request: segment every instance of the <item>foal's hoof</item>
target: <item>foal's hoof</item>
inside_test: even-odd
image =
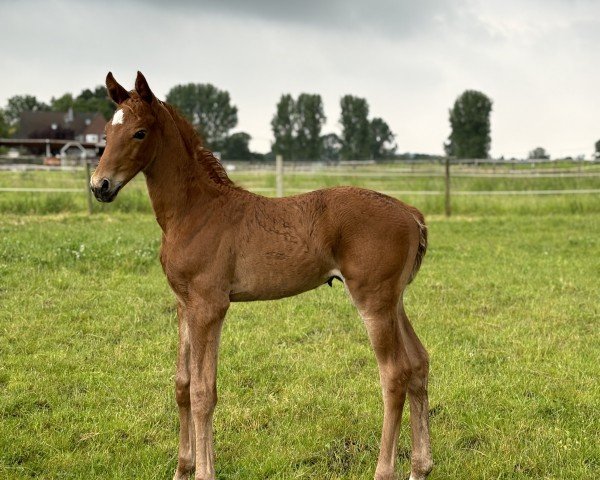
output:
[[[423,474],[419,475],[414,473],[411,473],[409,480],[426,480],[428,475],[429,474]]]
[[[411,476],[410,474],[409,480],[426,480],[433,468],[433,463],[431,459],[427,459],[422,461],[416,461],[413,459],[411,471]]]
[[[376,472],[375,475],[374,479],[377,480],[399,480],[399,478],[397,474],[393,472],[387,473],[382,473]]]

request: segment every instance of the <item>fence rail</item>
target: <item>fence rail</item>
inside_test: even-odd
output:
[[[497,190],[475,191],[459,191],[453,190],[451,195],[492,196],[496,195],[500,196],[521,195],[525,196],[530,195],[553,195],[576,194],[600,194],[600,189],[551,189],[547,190]],[[444,195],[446,192],[439,190],[377,190],[381,193],[394,196],[395,195]],[[276,192],[276,188],[262,187],[255,187],[250,189],[252,192]],[[306,193],[312,191],[312,189],[287,188],[286,191],[292,193]]]
[[[371,163],[358,165],[354,163],[333,166],[320,164],[286,164],[279,157],[275,164],[252,165],[242,164],[224,162],[233,175],[241,174],[246,175],[275,174],[275,187],[254,187],[249,190],[259,193],[268,193],[282,196],[286,193],[294,194],[307,192],[311,190],[307,188],[285,187],[286,179],[315,175],[329,177],[384,179],[395,178],[444,178],[444,188],[439,190],[379,189],[382,193],[398,196],[402,195],[419,196],[444,196],[445,209],[446,215],[451,216],[451,199],[455,196],[534,196],[600,194],[600,188],[585,188],[505,190],[451,190],[451,178],[516,179],[569,178],[600,178],[600,162],[585,162],[585,168],[580,167],[582,162],[576,162],[577,170],[566,166],[562,169],[546,167],[535,170],[525,168],[507,170],[503,168],[492,171],[482,168],[482,165],[504,166],[524,163],[489,161],[452,161],[448,159],[443,163],[418,162],[419,168],[415,168],[417,162],[411,162],[411,169],[400,167],[396,164],[390,166],[383,171],[371,171],[375,168],[385,168]],[[28,164],[0,165],[0,171],[22,172],[31,171],[58,171],[85,172],[85,182],[82,174],[80,188],[29,187],[0,187],[0,192],[33,193],[77,193],[86,195],[89,212],[93,213],[93,201],[88,187],[91,167],[87,161],[85,165],[75,166],[47,166]],[[534,165],[541,165],[541,161],[535,161]],[[544,161],[550,166],[554,162]]]
[[[88,190],[81,188],[47,188],[39,187],[41,188],[29,187],[0,187],[0,192],[34,192],[45,193],[58,193],[62,192],[75,193],[81,193]]]

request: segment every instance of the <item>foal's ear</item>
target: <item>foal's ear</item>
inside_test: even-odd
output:
[[[151,90],[145,78],[142,73],[138,70],[135,84],[135,88],[138,93],[143,100],[150,104],[154,98],[154,95]]]
[[[106,86],[110,97],[115,103],[119,104],[121,103],[130,97],[129,93],[116,81],[111,71],[106,76]]]

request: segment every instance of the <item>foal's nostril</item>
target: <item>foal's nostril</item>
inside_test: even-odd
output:
[[[113,184],[109,178],[102,178],[95,181],[93,179],[90,183],[91,189],[96,199],[102,202],[109,202],[113,201],[121,187],[123,183],[117,181]]]

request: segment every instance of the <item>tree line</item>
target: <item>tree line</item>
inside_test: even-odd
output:
[[[245,132],[232,132],[238,124],[238,109],[232,102],[229,92],[220,89],[211,84],[189,83],[175,86],[167,92],[166,101],[176,107],[192,124],[202,136],[208,149],[220,152],[224,159],[258,160],[280,154],[287,160],[357,160],[394,158],[397,148],[396,137],[385,120],[379,117],[369,118],[369,107],[367,99],[351,95],[345,95],[341,98],[339,123],[342,133],[321,133],[326,120],[322,98],[319,94],[301,93],[295,98],[289,94],[283,94],[276,105],[271,124],[273,139],[271,151],[267,155],[251,152],[249,147],[251,136]],[[447,156],[476,159],[488,157],[491,143],[490,118],[493,101],[483,93],[475,90],[466,90],[455,101],[449,112],[450,134],[443,147]],[[98,86],[93,89],[84,89],[77,97],[68,92],[59,97],[52,97],[48,105],[31,95],[17,95],[9,98],[5,107],[0,109],[0,137],[7,137],[15,133],[21,112],[29,110],[40,111],[58,111],[99,112],[108,120],[115,112],[115,104],[108,98],[104,86]],[[529,152],[529,158],[549,158],[549,154],[540,146]],[[595,143],[595,156],[600,159],[600,140]]]
[[[272,150],[274,154],[281,154],[285,159],[296,160],[323,159],[328,160],[351,159],[356,160],[389,158],[394,155],[396,148],[394,140],[395,136],[385,121],[380,118],[368,119],[369,107],[366,99],[346,94],[340,101],[341,113],[339,122],[342,128],[341,137],[334,133],[322,134],[322,128],[326,120],[321,95],[301,93],[296,100],[289,94],[282,95],[277,105],[271,124],[274,140]]]
[[[270,155],[282,154],[287,160],[298,160],[379,159],[392,156],[395,151],[394,135],[386,122],[380,118],[368,119],[369,107],[366,99],[348,95],[341,99],[341,137],[334,133],[322,134],[322,128],[326,120],[322,99],[319,94],[302,93],[295,99],[289,94],[282,95],[277,105],[271,124],[274,139]],[[223,158],[245,160],[262,159],[264,155],[252,152],[249,147],[251,136],[245,132],[231,133],[238,123],[238,109],[232,102],[229,92],[219,89],[211,84],[189,83],[175,86],[166,94],[166,101],[176,107],[192,124],[202,136],[208,149],[220,152]],[[92,90],[86,89],[76,96],[68,92],[59,97],[52,97],[48,104],[40,101],[33,95],[17,95],[9,98],[5,108],[0,110],[0,136],[5,137],[15,133],[21,112],[26,111],[51,111],[64,112],[70,109],[77,112],[99,112],[108,120],[115,112],[115,104],[107,97],[105,87],[99,86]]]

